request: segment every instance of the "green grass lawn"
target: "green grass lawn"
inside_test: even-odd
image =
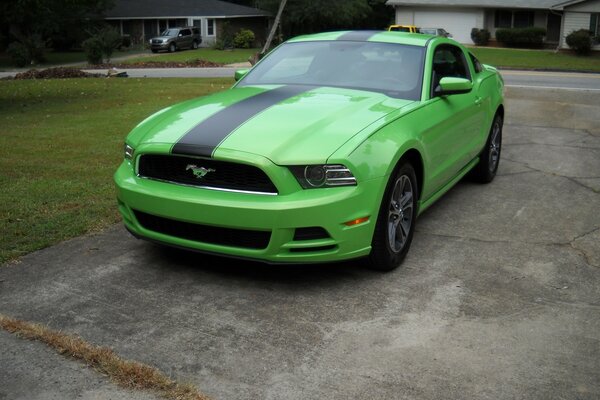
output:
[[[469,49],[484,63],[499,67],[522,69],[539,69],[562,70],[591,71],[600,72],[600,52],[596,52],[590,56],[579,56],[569,53],[538,50],[505,49],[503,48],[485,48],[480,47]]]
[[[249,49],[218,50],[207,48],[201,48],[197,50],[190,50],[178,51],[174,53],[157,53],[156,55],[129,59],[123,62],[127,63],[148,61],[183,62],[199,59],[225,64],[237,63],[242,62],[246,62],[250,56],[260,51],[260,49],[253,48]]]
[[[46,55],[47,60],[43,63],[39,65],[31,66],[37,68],[54,66],[64,64],[76,63],[87,64],[85,55],[82,51],[62,52],[48,51]],[[0,70],[12,70],[16,68],[13,64],[8,54],[4,53],[0,53]],[[147,50],[137,49],[125,51],[115,51],[112,56],[112,58],[139,54],[148,52]]]
[[[117,211],[112,176],[122,158],[122,147],[125,136],[136,124],[155,111],[180,101],[225,89],[233,83],[231,79],[73,79],[58,80],[0,81],[0,263],[16,258],[27,253],[88,232],[97,231],[120,220]]]

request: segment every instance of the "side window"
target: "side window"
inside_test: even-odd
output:
[[[190,36],[191,34],[191,30],[189,29],[184,29],[179,32],[184,36]]]
[[[464,54],[461,49],[453,45],[444,44],[437,47],[434,54],[433,60],[431,93],[433,94],[434,89],[439,85],[440,80],[444,77],[456,77],[468,79],[471,79]]]
[[[483,71],[483,67],[479,60],[471,53],[469,53],[469,55],[473,64],[475,72],[478,73],[482,72]]]
[[[193,30],[192,30],[194,35],[199,35],[200,33],[199,29],[197,28],[193,28]]]

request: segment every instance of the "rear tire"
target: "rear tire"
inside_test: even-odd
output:
[[[410,163],[404,162],[394,173],[387,186],[380,209],[372,241],[372,251],[365,261],[367,267],[379,271],[391,271],[400,265],[408,253],[412,240],[415,227],[417,212],[418,189],[416,175],[414,169]]]
[[[488,183],[492,181],[496,175],[500,161],[502,138],[503,118],[497,113],[493,121],[484,149],[480,155],[480,160],[476,167],[472,170],[472,176],[477,182],[484,183]]]
[[[192,49],[196,50],[194,49],[198,49],[199,45],[198,41],[193,41],[192,48]]]

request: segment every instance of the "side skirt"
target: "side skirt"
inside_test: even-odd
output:
[[[419,201],[419,210],[418,215],[422,214],[422,213],[434,203],[456,184],[479,163],[479,156],[470,162],[462,169],[461,169],[457,175],[444,186],[425,201]]]

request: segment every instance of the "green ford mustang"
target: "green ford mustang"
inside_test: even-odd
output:
[[[249,71],[236,72],[237,83],[230,89],[210,96],[190,100],[159,111],[136,126],[126,139],[124,160],[115,175],[120,213],[128,230],[137,237],[177,247],[275,263],[327,262],[362,257],[371,268],[389,271],[400,264],[409,250],[417,217],[469,172],[481,183],[493,180],[499,163],[503,117],[503,80],[495,68],[483,65],[463,47],[449,38],[391,32],[352,31],[327,33],[297,37],[281,45]]]

